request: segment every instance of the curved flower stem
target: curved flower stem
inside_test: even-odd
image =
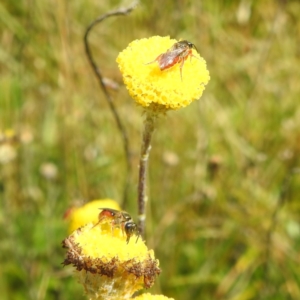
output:
[[[128,136],[119,114],[115,106],[112,98],[107,89],[102,76],[100,69],[97,65],[94,59],[88,42],[88,38],[89,34],[94,27],[96,25],[106,19],[113,16],[120,16],[129,14],[133,10],[134,10],[138,3],[138,1],[133,1],[131,5],[125,8],[121,8],[112,11],[100,16],[91,23],[87,28],[84,35],[84,39],[85,51],[90,64],[97,78],[101,88],[104,93],[110,109],[117,124],[117,126],[123,140],[124,152],[125,152],[127,167],[127,174],[124,186],[123,206],[126,206],[127,202],[129,182],[129,179],[131,175],[130,153],[129,146]]]
[[[146,110],[146,117],[144,121],[144,128],[142,136],[142,144],[141,149],[139,169],[138,188],[138,223],[139,231],[142,237],[145,238],[145,232],[146,210],[146,205],[147,199],[146,190],[146,186],[148,163],[149,156],[151,148],[151,141],[152,137],[155,127],[155,123],[157,116],[154,112],[150,110]]]

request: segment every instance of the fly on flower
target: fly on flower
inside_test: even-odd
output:
[[[182,69],[185,61],[190,55],[190,60],[193,56],[194,57],[198,59],[192,52],[192,49],[195,49],[198,53],[197,49],[194,44],[186,40],[184,40],[176,43],[169,49],[164,53],[160,54],[155,60],[148,63],[146,64],[150,64],[156,62],[157,62],[161,71],[168,69],[175,65],[175,64],[180,63],[180,70],[181,82],[182,80]]]
[[[102,211],[99,213],[98,220],[97,224],[94,225],[94,227],[102,223],[110,223],[111,225],[112,231],[116,228],[121,228],[123,234],[126,234],[126,240],[127,244],[128,244],[132,235],[136,233],[137,237],[136,243],[140,235],[139,234],[137,224],[136,224],[128,213],[124,211],[120,211],[108,208],[101,208]]]

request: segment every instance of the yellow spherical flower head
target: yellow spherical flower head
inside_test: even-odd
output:
[[[130,43],[128,47],[119,54],[117,61],[125,84],[131,96],[136,102],[144,107],[154,108],[154,110],[162,110],[177,109],[189,105],[192,101],[200,98],[210,78],[205,61],[193,47],[193,44],[185,41],[180,45],[174,38],[155,36],[147,39],[136,40]],[[186,46],[186,53],[183,48],[177,49],[176,45]],[[167,52],[165,56],[159,56]]]
[[[99,200],[95,200],[88,202],[84,205],[79,207],[73,207],[68,210],[65,214],[64,218],[68,220],[69,224],[69,231],[70,233],[82,226],[86,225],[88,223],[93,222],[95,225],[98,221],[99,208],[110,208],[119,210],[120,209],[119,204],[115,201],[111,199],[101,199]]]
[[[121,226],[112,226],[113,222],[103,221],[99,218],[100,222],[95,225],[90,223],[76,230],[67,238],[63,242],[63,247],[67,249],[66,258],[62,264],[67,265],[72,264],[76,269],[75,274],[80,283],[83,285],[86,293],[90,299],[127,299],[131,297],[133,293],[143,288],[148,288],[152,286],[156,277],[160,272],[158,260],[155,259],[153,250],[148,250],[142,239],[135,234],[131,234],[129,240]]]

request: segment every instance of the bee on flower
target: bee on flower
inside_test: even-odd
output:
[[[182,79],[182,69],[185,61],[190,55],[190,58],[195,57],[193,58],[199,59],[194,55],[193,54],[192,49],[195,49],[198,53],[197,49],[194,44],[186,40],[181,41],[177,42],[174,45],[165,52],[159,55],[155,60],[148,63],[146,64],[151,64],[155,62],[157,62],[161,71],[163,71],[172,67],[176,64],[180,64],[180,71],[181,81]]]
[[[123,235],[126,234],[127,238],[126,239],[127,244],[128,244],[132,235],[135,234],[137,235],[137,241],[139,237],[138,228],[136,224],[128,213],[124,211],[120,211],[108,208],[101,208],[102,211],[100,212],[98,217],[98,221],[94,226],[94,227],[102,223],[110,223],[112,232],[113,233],[114,228],[121,228]]]

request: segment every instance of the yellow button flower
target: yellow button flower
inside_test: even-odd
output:
[[[192,50],[192,54],[175,63],[177,57],[173,57],[174,66],[161,70],[158,63],[155,61],[159,55],[167,52],[177,41],[168,37],[153,36],[155,37],[132,41],[127,48],[118,55],[117,60],[125,84],[132,98],[140,105],[151,108],[156,111],[161,111],[180,108],[188,105],[193,101],[200,98],[210,78],[209,73],[207,69],[205,60],[198,54],[196,50]],[[185,59],[182,69],[182,79],[180,69],[183,59]]]

